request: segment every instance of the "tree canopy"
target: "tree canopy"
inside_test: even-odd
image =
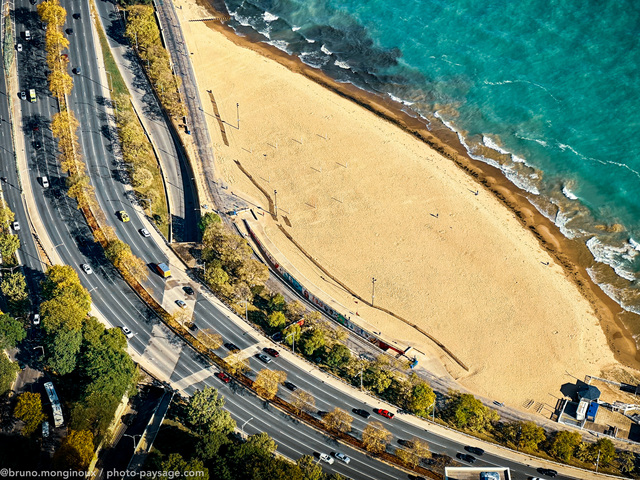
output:
[[[223,409],[225,401],[215,388],[211,387],[207,387],[201,391],[196,391],[189,401],[186,411],[186,418],[192,428],[197,431],[203,433],[217,432],[225,434],[232,432],[235,428],[236,424],[227,411]]]

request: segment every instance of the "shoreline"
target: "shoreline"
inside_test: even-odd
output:
[[[541,245],[556,261],[562,268],[565,274],[592,306],[616,360],[628,367],[640,370],[640,352],[632,336],[620,318],[624,315],[635,316],[625,310],[590,279],[586,269],[595,261],[584,243],[564,237],[557,226],[538,211],[527,199],[528,193],[511,183],[498,168],[471,158],[455,133],[436,119],[432,122],[432,130],[428,129],[424,122],[402,111],[402,105],[352,85],[337,82],[320,70],[304,64],[299,58],[290,56],[275,47],[262,42],[254,42],[247,38],[238,36],[233,29],[217,22],[205,22],[208,27],[222,34],[236,45],[252,50],[276,62],[366,109],[410,134],[453,162],[469,176],[493,195],[517,217],[523,228],[531,231]],[[197,4],[218,15],[222,13],[216,10],[205,0],[196,0]]]

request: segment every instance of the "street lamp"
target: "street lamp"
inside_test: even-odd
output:
[[[360,377],[361,391],[363,391],[363,373],[364,367],[362,367],[360,371]]]
[[[432,410],[432,421],[435,422],[435,411],[436,399],[434,399],[434,401],[431,406]]]
[[[599,460],[601,452],[601,450],[599,450],[598,453],[596,464],[596,468],[595,472],[597,473],[598,472],[599,464]]]
[[[247,300],[243,300],[240,302],[245,304],[245,320],[248,324],[248,302]]]
[[[285,339],[287,339],[292,336],[293,336],[292,343],[292,351],[294,355],[295,353],[295,331],[294,331],[287,335]]]
[[[34,350],[41,349],[42,349],[42,354],[44,357],[45,353],[44,348],[43,346],[37,346],[33,348]]]
[[[143,435],[137,434],[132,435],[124,433],[123,436],[129,437],[132,438],[133,441],[134,453],[136,449],[136,443],[135,436],[140,437]]]
[[[275,215],[277,218],[278,213],[277,198],[277,190],[274,189],[274,195],[275,201],[274,199],[275,205]]]
[[[372,277],[372,300],[371,304],[373,308],[374,303],[375,293],[375,283],[377,280],[376,278]]]

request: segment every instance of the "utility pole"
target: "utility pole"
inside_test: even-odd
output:
[[[363,392],[363,372],[364,368],[361,368],[360,375],[361,392],[362,390]]]
[[[372,277],[372,300],[371,305],[374,306],[375,292],[375,283],[377,280],[376,278]]]
[[[599,460],[601,452],[601,450],[599,450],[598,453],[596,464],[596,468],[595,472],[597,473],[598,472],[599,464]]]
[[[292,341],[292,351],[294,355],[295,353],[295,330],[285,337],[287,338],[287,339],[292,336],[293,336]]]

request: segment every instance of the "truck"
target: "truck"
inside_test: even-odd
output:
[[[29,98],[30,102],[35,103],[36,101],[36,94],[35,89],[30,89],[29,92]]]
[[[155,263],[155,268],[159,275],[164,278],[167,278],[171,276],[171,272],[168,266],[164,263]]]

